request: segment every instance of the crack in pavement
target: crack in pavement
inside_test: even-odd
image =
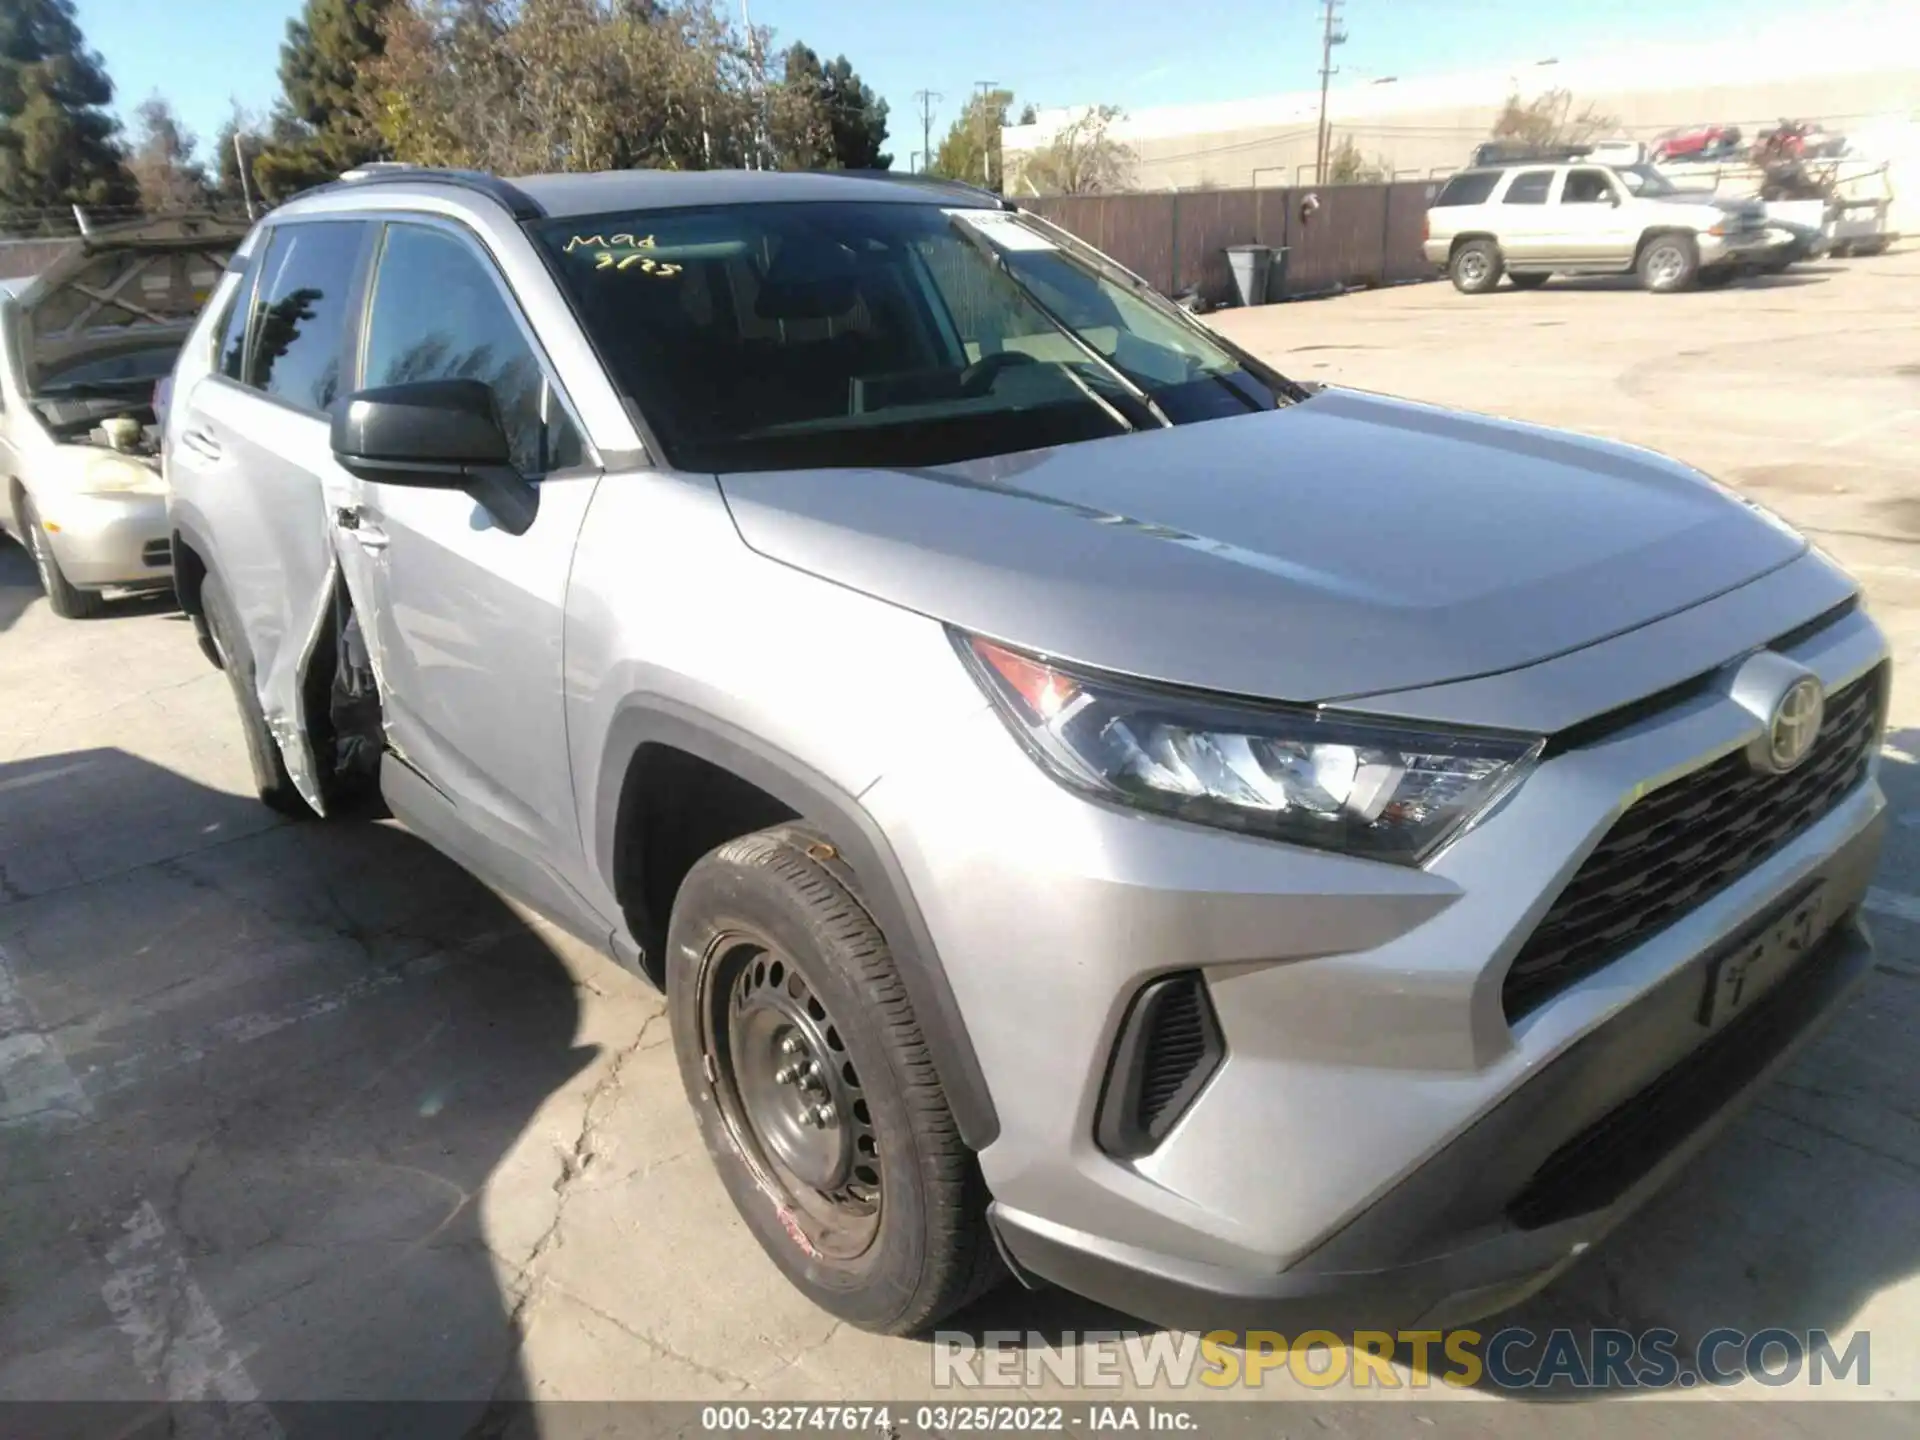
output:
[[[557,1198],[551,1221],[516,1268],[509,1290],[512,1299],[507,1316],[509,1347],[489,1399],[489,1411],[512,1398],[501,1393],[510,1381],[540,1299],[551,1282],[544,1273],[543,1261],[561,1242],[561,1230],[576,1183],[593,1164],[593,1141],[606,1116],[597,1112],[605,1098],[618,1093],[627,1063],[642,1051],[648,1032],[665,1011],[647,1017],[630,1043],[615,1054],[583,1105],[580,1129],[571,1147],[562,1153],[560,1170],[550,1187]],[[568,1293],[570,1297],[590,1310],[594,1308]]]

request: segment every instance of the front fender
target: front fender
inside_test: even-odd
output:
[[[963,1139],[978,1152],[999,1134],[998,1118],[951,986],[896,856],[881,829],[858,799],[812,767],[732,724],[665,696],[635,697],[620,708],[608,728],[600,764],[591,860],[608,891],[613,890],[621,791],[637,751],[649,742],[671,746],[737,774],[782,802],[827,837],[857,876],[859,896],[884,934]]]

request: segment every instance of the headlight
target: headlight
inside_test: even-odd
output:
[[[1062,667],[973,636],[954,634],[955,643],[1010,726],[1059,781],[1088,795],[1204,824],[1258,834],[1272,839],[1409,864],[1419,863],[1469,826],[1524,775],[1541,753],[1542,738],[1499,732],[1447,730],[1346,716],[1323,710],[1235,701]]]
[[[87,457],[80,491],[90,494],[165,494],[163,480],[153,467],[137,459],[109,452]]]

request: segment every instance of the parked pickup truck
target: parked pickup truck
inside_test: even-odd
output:
[[[1535,288],[1557,273],[1637,273],[1648,291],[1665,292],[1721,283],[1764,257],[1771,246],[1765,213],[1758,201],[1664,194],[1657,172],[1646,166],[1636,189],[1613,169],[1599,164],[1523,164],[1464,170],[1450,178],[1427,215],[1426,258],[1447,270],[1457,289],[1472,295],[1493,289],[1505,273],[1519,288]]]

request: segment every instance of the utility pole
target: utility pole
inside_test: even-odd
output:
[[[981,126],[983,132],[981,139],[982,146],[983,186],[992,189],[991,163],[993,118],[991,103],[991,95],[998,81],[975,81],[975,87],[979,94],[979,107]]]
[[[1324,13],[1322,65],[1320,69],[1321,83],[1316,155],[1316,183],[1324,184],[1327,166],[1330,158],[1330,133],[1327,120],[1327,102],[1330,77],[1338,71],[1331,64],[1331,54],[1334,46],[1346,43],[1348,37],[1344,30],[1336,28],[1341,0],[1322,0]]]
[[[922,171],[930,169],[932,157],[930,141],[932,107],[934,103],[944,98],[943,93],[924,90],[915,93],[914,99],[919,102],[923,127]]]

